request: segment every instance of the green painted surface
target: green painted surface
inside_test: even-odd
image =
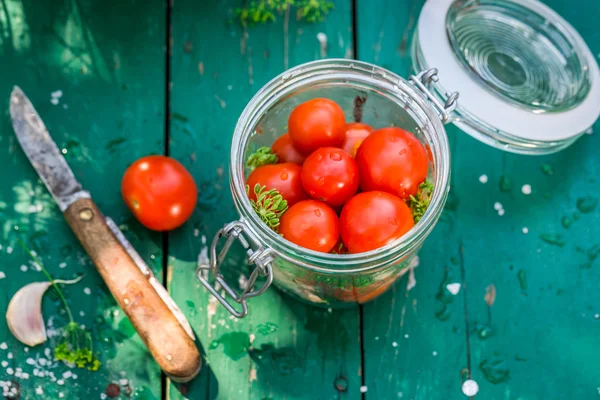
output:
[[[160,276],[162,253],[159,235],[149,233],[133,220],[123,204],[118,183],[126,166],[138,157],[151,152],[162,152],[164,131],[164,53],[165,21],[162,1],[133,1],[104,3],[72,0],[36,2],[2,0],[0,4],[0,63],[3,77],[0,81],[0,97],[3,110],[0,121],[0,270],[7,276],[0,281],[0,344],[7,343],[7,350],[0,350],[0,362],[7,362],[0,370],[0,381],[14,380],[21,388],[21,398],[60,399],[98,398],[109,383],[122,381],[123,394],[131,387],[132,397],[149,399],[161,397],[160,372],[138,337],[131,332],[109,293],[18,145],[8,117],[8,96],[15,83],[29,95],[58,145],[67,150],[66,158],[79,180],[92,194],[102,211],[121,225],[125,233],[141,254]],[[98,372],[66,368],[59,364],[43,365],[50,343],[27,350],[11,336],[4,321],[4,313],[10,297],[25,283],[44,280],[43,275],[33,269],[28,257],[16,243],[18,236],[29,243],[55,277],[68,279],[84,273],[84,281],[64,289],[77,321],[92,329],[103,366]],[[47,325],[56,328],[67,323],[56,296],[50,289],[43,302]],[[53,373],[56,378],[34,376],[34,369],[40,374]],[[78,377],[62,378],[67,370]],[[16,377],[18,367],[28,378]],[[53,91],[58,104],[51,103]]]
[[[598,394],[598,364],[600,354],[595,344],[600,333],[600,314],[595,287],[600,276],[597,262],[600,208],[583,213],[576,208],[600,196],[598,176],[600,138],[597,133],[585,135],[572,147],[553,156],[533,157],[508,154],[484,145],[453,127],[448,127],[452,158],[452,181],[451,196],[443,217],[421,252],[420,266],[414,271],[418,285],[407,294],[402,282],[391,292],[364,307],[364,328],[367,398],[450,399],[466,398],[461,391],[462,378],[470,373],[480,386],[479,399],[537,399],[596,398]],[[358,0],[358,58],[379,64],[406,77],[410,71],[409,44],[422,1],[391,2]],[[546,2],[565,17],[581,34],[596,55],[600,53],[600,37],[593,21],[600,15],[600,5],[594,1],[579,2],[576,6],[554,0]],[[491,284],[496,288],[496,299],[491,307],[484,301],[486,290]],[[450,283],[461,283],[461,290],[455,297],[444,287]],[[522,194],[522,185],[532,186],[531,195]],[[494,207],[497,201],[505,211],[502,217]],[[486,185],[479,182],[481,174],[489,177]]]
[[[461,382],[469,375],[480,384],[479,399],[534,399],[597,398],[600,318],[596,283],[599,279],[600,229],[599,134],[585,135],[572,147],[553,156],[530,157],[507,154],[484,145],[452,127],[448,128],[452,155],[452,192],[444,214],[420,255],[420,266],[415,270],[416,286],[408,291],[406,277],[384,296],[360,308],[329,312],[299,304],[273,289],[250,302],[250,316],[236,321],[200,287],[194,277],[197,255],[208,247],[217,228],[237,217],[229,191],[227,166],[232,129],[245,104],[264,83],[288,67],[323,57],[352,57],[352,3],[339,0],[325,22],[313,25],[280,15],[275,23],[244,29],[229,20],[239,1],[206,2],[175,0],[171,12],[169,152],[189,168],[200,188],[198,209],[188,224],[169,235],[167,285],[194,328],[206,358],[199,378],[181,387],[168,382],[164,392],[171,399],[392,399],[462,399]],[[108,5],[90,1],[62,0],[39,6],[32,1],[0,0],[0,60],[5,78],[0,83],[5,107],[12,84],[19,84],[32,99],[81,182],[90,190],[103,211],[121,224],[126,235],[160,277],[163,253],[161,236],[141,228],[122,204],[117,183],[127,165],[141,155],[164,152],[167,23],[165,2],[117,1]],[[0,280],[0,309],[3,313],[10,296],[25,283],[43,279],[16,244],[17,236],[28,241],[56,277],[69,278],[85,272],[83,282],[65,289],[77,319],[94,330],[104,367],[96,373],[76,370],[62,384],[33,374],[34,369],[53,372],[58,380],[67,369],[62,366],[32,366],[26,361],[44,358],[45,347],[24,350],[0,321],[0,364],[0,381],[18,381],[22,398],[36,398],[37,387],[45,392],[38,398],[98,398],[109,383],[122,381],[123,396],[130,385],[134,399],[161,398],[160,372],[109,295],[16,143],[6,111],[0,122],[0,269],[7,277]],[[407,0],[399,2],[357,0],[357,58],[379,64],[406,77],[410,71],[409,46],[422,0]],[[600,54],[600,36],[596,26],[600,5],[592,0],[572,5],[553,0],[547,2],[575,26],[596,54]],[[66,321],[55,296],[50,290],[44,300],[44,312],[55,328]],[[239,248],[225,265],[234,284],[247,271]],[[329,38],[323,49],[316,36],[321,31]],[[17,368],[30,375],[28,379],[14,377]],[[531,185],[531,195],[521,193],[525,184]],[[494,205],[500,203],[505,213],[500,216]]]
[[[287,20],[283,14],[276,23],[251,27],[244,31],[238,23],[227,24],[231,11],[239,5],[238,1],[214,2],[178,1],[172,8],[173,32],[171,66],[171,154],[189,167],[200,187],[199,206],[190,223],[170,236],[169,288],[177,302],[187,304],[186,312],[200,339],[209,364],[194,383],[179,389],[170,387],[170,398],[198,398],[240,399],[287,398],[360,398],[360,351],[358,309],[330,313],[297,303],[273,289],[249,302],[250,316],[237,321],[202,288],[193,276],[198,253],[210,246],[215,231],[226,223],[239,218],[234,208],[228,181],[228,159],[234,125],[246,104],[259,88],[286,68],[324,56],[316,33],[323,32],[328,36],[327,57],[342,57],[352,53],[351,11],[349,2],[339,2],[325,23],[313,25],[296,21],[293,15]],[[240,275],[247,275],[243,254],[239,249],[225,263],[232,283],[237,286]],[[343,391],[337,390],[334,383],[339,378]]]

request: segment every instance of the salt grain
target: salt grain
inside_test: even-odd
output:
[[[20,268],[20,269],[22,272],[26,272],[28,269],[29,268],[25,265],[21,265]]]
[[[8,362],[6,361],[2,361],[0,365],[4,368],[8,367]]]
[[[7,354],[7,358],[9,359],[13,359],[13,355],[12,352],[10,352]]]
[[[63,392],[59,392],[59,398],[63,398],[64,396]]]
[[[404,336],[407,340],[409,338],[409,334],[405,334]]]
[[[479,179],[480,183],[484,184],[488,182],[488,176],[484,174],[479,177]]]
[[[85,316],[85,312],[84,311],[80,311],[79,314],[81,317]]]
[[[65,262],[61,262],[59,265],[60,268],[65,268],[67,267],[67,263]]]
[[[11,246],[7,246],[6,251],[7,254],[11,254],[13,252],[13,248]]]
[[[49,101],[54,105],[57,105],[59,103],[59,99],[57,98],[53,98]]]
[[[368,389],[367,386],[361,386],[360,389],[361,393],[366,393]]]
[[[26,363],[30,365],[35,365],[35,360],[32,358],[27,358]]]
[[[64,379],[67,379],[71,377],[72,376],[72,372],[70,371],[65,371],[62,376],[63,376]]]
[[[500,202],[496,202],[494,205],[494,209],[498,211],[502,209],[503,207],[501,203]]]
[[[461,288],[461,284],[459,283],[451,283],[446,285],[446,288],[451,294],[456,295],[458,294]]]
[[[522,233],[525,234],[527,234],[529,231],[527,227],[523,227],[522,229]]]
[[[8,347],[6,343],[4,342],[0,344],[0,349],[2,350],[6,350]]]
[[[469,379],[462,383],[462,390],[463,394],[470,397],[474,396],[478,393],[479,389],[477,382],[471,379]]]
[[[120,379],[119,382],[120,385],[123,386],[124,386],[128,384],[128,379]]]
[[[83,290],[86,295],[90,295],[91,293],[91,289],[87,287],[86,286]]]
[[[42,388],[43,387],[39,386],[35,389],[35,393],[39,395],[42,395],[44,393]]]
[[[398,346],[397,342],[393,342],[392,345],[393,347],[397,347]]]
[[[503,209],[499,210],[498,209],[498,214],[499,216],[503,216],[505,214],[505,210]]]
[[[12,375],[14,374],[14,370],[12,368],[8,368],[7,367],[6,372],[8,375]]]
[[[524,185],[523,185],[521,190],[523,194],[528,195],[532,193],[532,190],[531,185],[527,184],[526,184]]]
[[[106,400],[107,396],[105,393],[101,393],[100,395],[100,399],[104,400],[105,398]]]
[[[437,356],[438,355],[437,351],[433,351],[432,354],[433,356]]]
[[[6,278],[6,276],[4,272],[0,271],[0,279],[2,279]]]
[[[57,379],[57,384],[60,385],[64,385],[64,381],[63,379],[59,379],[58,381]]]

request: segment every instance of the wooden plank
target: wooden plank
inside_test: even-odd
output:
[[[266,294],[249,302],[250,315],[242,320],[234,319],[200,287],[194,276],[197,254],[207,249],[216,230],[238,217],[233,205],[229,188],[227,166],[233,128],[246,103],[261,86],[286,68],[325,56],[340,57],[352,54],[350,2],[338,1],[324,23],[312,25],[279,15],[276,23],[251,27],[246,32],[235,22],[228,24],[232,11],[243,3],[236,1],[206,2],[176,0],[172,10],[173,30],[171,112],[171,154],[189,167],[200,186],[199,206],[190,223],[170,236],[169,287],[176,300],[183,304],[210,362],[191,385],[169,388],[171,398],[275,399],[296,398],[360,398],[360,354],[358,308],[332,313],[299,304],[271,288]],[[238,250],[226,264],[234,283],[248,271]],[[328,38],[327,50],[323,53],[316,35],[322,31]]]
[[[162,0],[96,2],[72,0],[37,2],[29,1],[1,0],[0,5],[0,62],[3,72],[0,88],[3,107],[7,106],[12,85],[19,84],[32,100],[83,186],[89,190],[103,212],[114,219],[158,276],[162,277],[160,235],[150,233],[135,222],[121,200],[119,182],[125,168],[135,159],[149,153],[162,153],[164,132],[164,72],[165,10]],[[4,278],[0,280],[0,308],[4,311],[11,296],[24,284],[44,280],[44,276],[33,268],[28,256],[15,242],[19,237],[30,244],[56,278],[71,278],[84,273],[84,281],[64,289],[76,320],[93,330],[95,347],[103,364],[98,372],[68,368],[53,361],[50,352],[54,338],[45,345],[29,349],[18,343],[8,331],[4,318],[0,319],[0,380],[20,389],[20,398],[75,399],[100,397],[109,383],[116,382],[124,395],[129,391],[139,398],[160,398],[160,371],[106,289],[51,198],[16,142],[6,110],[0,123],[0,223],[0,269]],[[55,295],[51,289],[44,299],[44,313],[50,335],[68,321]]]
[[[457,216],[463,224],[461,235],[464,240],[465,268],[468,283],[467,300],[470,323],[473,329],[490,326],[494,334],[483,339],[477,334],[472,335],[471,352],[474,379],[479,382],[481,398],[593,398],[598,396],[598,376],[596,367],[600,359],[600,352],[595,344],[600,333],[600,307],[595,283],[600,279],[600,263],[594,258],[598,255],[600,227],[600,208],[587,211],[582,199],[597,199],[600,192],[600,156],[596,150],[600,144],[600,124],[596,123],[593,135],[585,135],[569,148],[554,155],[542,157],[532,157],[504,154],[462,137],[455,161],[455,190],[461,201]],[[595,55],[600,53],[600,36],[597,29],[597,18],[600,14],[600,3],[593,1],[583,1],[573,8],[557,0],[548,0],[547,4],[566,18],[580,33]],[[497,295],[495,304],[490,308],[483,300],[485,288],[495,284]],[[499,191],[498,183],[502,176],[511,180],[512,186],[508,192]],[[477,183],[478,174],[488,174],[489,183],[483,186]],[[493,207],[494,202],[500,202],[506,212],[501,217]],[[562,236],[565,245],[548,243],[557,235]],[[531,185],[531,195],[523,195],[523,185]],[[484,169],[480,160],[489,160]],[[482,226],[489,226],[482,235]],[[468,154],[479,154],[475,159]]]
[[[461,399],[461,382],[470,373],[480,386],[479,397],[487,399],[538,398],[591,398],[598,395],[595,369],[600,355],[592,343],[599,334],[597,296],[592,284],[598,280],[597,243],[599,210],[583,213],[577,210],[577,202],[590,196],[596,199],[598,192],[598,155],[593,150],[598,144],[598,135],[586,135],[570,148],[553,156],[533,157],[508,154],[482,144],[453,127],[448,127],[452,158],[452,190],[445,214],[421,252],[421,264],[415,271],[417,286],[407,294],[402,282],[393,292],[364,307],[364,331],[367,398]],[[358,2],[358,55],[360,59],[377,62],[407,77],[411,60],[404,51],[422,2]],[[600,38],[591,20],[600,13],[597,3],[589,1],[575,9],[556,0],[549,4],[566,16],[585,38],[595,54],[600,52]],[[490,308],[484,298],[487,288],[493,284],[497,293],[495,303]],[[449,283],[461,283],[461,291],[454,297],[444,286]],[[562,234],[566,243],[561,247],[547,243],[556,234]],[[565,216],[574,221],[570,228],[564,228],[560,220]],[[522,194],[522,185],[532,186],[532,195]],[[493,207],[497,201],[504,211],[500,213]],[[488,176],[487,184],[479,183],[482,175]],[[575,220],[574,213],[579,213],[581,219]]]

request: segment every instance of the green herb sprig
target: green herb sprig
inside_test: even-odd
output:
[[[333,2],[326,0],[256,0],[247,2],[241,7],[234,9],[234,15],[243,27],[251,26],[255,24],[263,24],[276,21],[276,15],[285,11],[289,8],[295,7],[298,20],[303,20],[309,23],[321,22],[334,6]]]
[[[249,199],[253,209],[265,224],[278,233],[278,228],[280,224],[280,219],[283,214],[288,208],[287,202],[276,189],[266,190],[266,186],[261,186],[257,183],[253,190],[256,200]],[[246,184],[246,190],[249,194],[250,187]]]
[[[419,185],[418,191],[416,196],[411,195],[407,203],[410,208],[412,212],[413,218],[415,223],[418,223],[425,213],[430,203],[434,188],[432,182],[427,179]]]
[[[54,356],[56,360],[73,364],[79,368],[86,368],[91,371],[97,371],[102,364],[93,354],[93,344],[92,335],[79,324],[75,322],[69,305],[60,287],[43,265],[40,259],[19,239],[20,245],[40,268],[56,291],[60,299],[64,306],[69,319],[69,323],[61,329],[60,338],[58,343],[54,349]]]
[[[246,164],[250,168],[254,169],[264,165],[275,164],[279,161],[277,155],[273,153],[270,147],[261,147],[248,157]]]

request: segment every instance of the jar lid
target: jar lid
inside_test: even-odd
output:
[[[441,95],[450,89],[461,93],[453,122],[464,131],[487,143],[512,152],[531,154],[541,154],[554,152],[570,145],[600,117],[600,71],[594,56],[577,31],[553,10],[536,0],[430,0],[425,3],[420,16],[413,48],[413,63],[418,71],[437,66],[439,78],[433,89]]]

